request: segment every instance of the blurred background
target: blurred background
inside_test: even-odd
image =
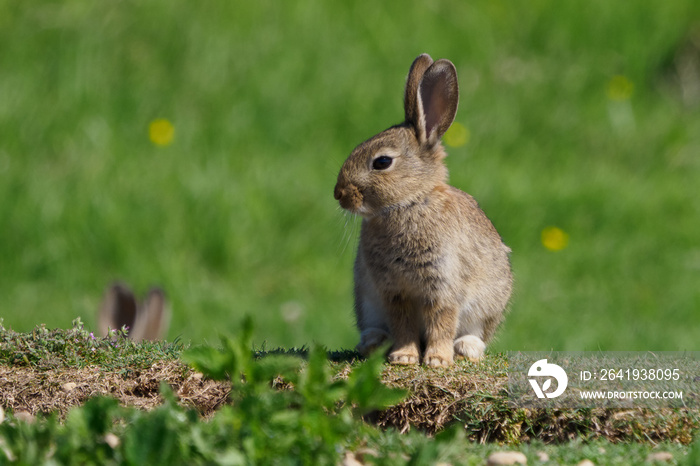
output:
[[[352,311],[352,270],[360,221],[340,211],[331,194],[339,167],[355,145],[402,119],[403,84],[412,60],[423,52],[455,62],[462,95],[455,125],[445,137],[452,184],[474,195],[512,250],[516,287],[510,310],[492,350],[700,350],[700,3],[695,0],[611,2],[607,0],[509,2],[505,1],[363,2],[278,1],[240,2],[23,0],[0,2],[0,313],[5,327],[24,332],[43,322],[49,327],[68,327],[78,315],[92,329],[105,287],[116,279],[130,283],[140,294],[156,283],[166,290],[174,311],[167,339],[217,343],[219,332],[235,334],[244,314],[254,316],[256,346],[302,346],[316,341],[333,349],[353,347],[358,339]]]

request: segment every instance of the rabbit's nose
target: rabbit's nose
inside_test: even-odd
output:
[[[335,199],[339,201],[341,207],[350,211],[356,211],[363,205],[363,196],[360,190],[355,185],[351,184],[345,185],[338,183],[335,188],[334,193]]]

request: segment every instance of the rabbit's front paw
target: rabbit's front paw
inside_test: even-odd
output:
[[[419,360],[419,352],[415,345],[410,345],[393,351],[388,355],[388,360],[391,364],[408,365],[418,364]]]
[[[480,360],[483,356],[486,346],[486,345],[479,337],[472,335],[465,335],[455,340],[454,345],[454,350],[456,354],[474,362]]]
[[[356,347],[356,350],[362,355],[366,357],[385,342],[389,338],[389,334],[384,330],[380,328],[369,328],[362,331],[360,341]]]
[[[452,365],[453,361],[453,351],[451,345],[440,345],[438,346],[428,347],[425,352],[424,361],[425,365],[432,367],[447,367]]]

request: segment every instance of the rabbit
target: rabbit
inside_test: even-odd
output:
[[[333,195],[342,208],[362,217],[359,245],[354,267],[354,287],[356,323],[361,335],[356,350],[365,356],[389,339],[394,342],[387,355],[391,364],[418,364],[424,347],[423,362],[426,366],[445,367],[453,363],[455,355],[473,360],[481,359],[489,341],[502,321],[512,291],[513,281],[509,256],[510,250],[472,196],[447,184],[447,169],[442,160],[447,156],[440,139],[453,122],[458,107],[458,83],[456,69],[449,60],[443,59],[434,62],[428,54],[416,58],[409,71],[404,96],[405,121],[382,132],[357,146],[341,167]]]
[[[153,340],[162,339],[169,325],[170,312],[168,308],[164,291],[159,288],[155,287],[150,290],[143,302],[139,306],[133,293],[125,284],[115,283],[107,289],[99,312],[98,321],[99,330],[102,336],[107,336],[110,329],[120,329],[125,325],[128,329],[128,336],[132,341]]]

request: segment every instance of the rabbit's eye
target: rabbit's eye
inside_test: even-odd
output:
[[[385,170],[389,168],[392,164],[393,163],[393,159],[391,157],[387,156],[380,156],[373,160],[372,165],[373,169],[378,170]]]

